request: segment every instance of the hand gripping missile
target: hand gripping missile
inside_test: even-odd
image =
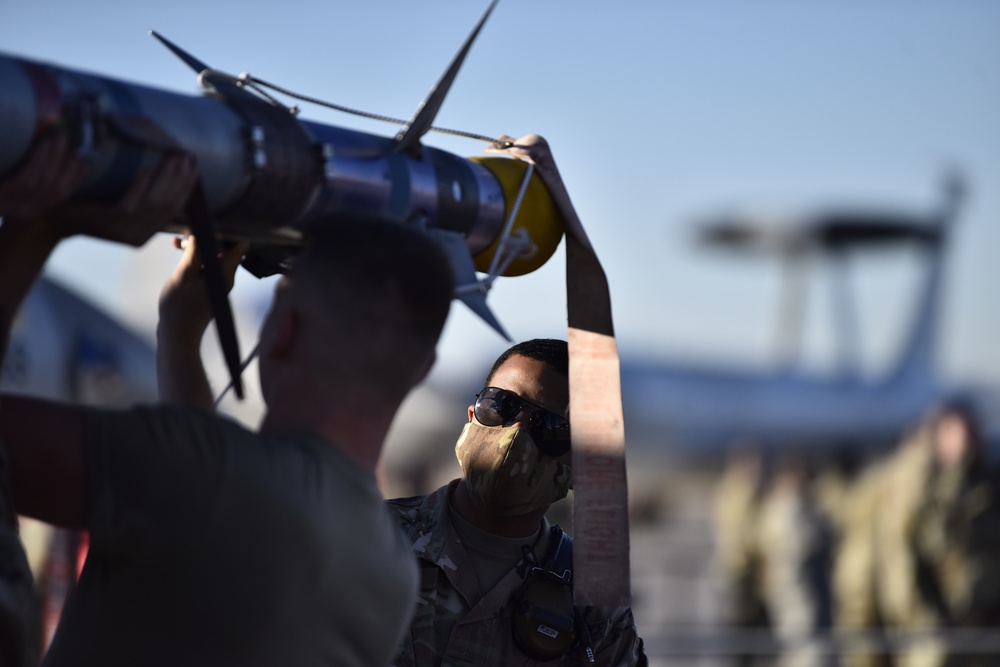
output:
[[[300,119],[295,111],[245,87],[241,79],[213,69],[159,35],[153,35],[196,72],[205,95],[189,96],[0,54],[0,177],[18,166],[38,137],[53,130],[67,132],[86,159],[87,175],[71,202],[109,201],[123,193],[139,173],[154,166],[165,151],[182,150],[196,157],[201,179],[198,195],[202,206],[188,206],[184,219],[163,231],[194,229],[200,216],[208,220],[210,235],[251,242],[244,266],[258,277],[284,271],[291,265],[305,226],[335,221],[338,216],[354,213],[374,214],[427,229],[447,247],[459,285],[456,295],[503,336],[510,338],[486,304],[486,293],[496,275],[521,275],[542,266],[556,250],[565,226],[546,188],[526,163],[502,157],[463,158],[419,143],[430,127],[474,40],[495,5],[493,0],[437,84],[433,87],[411,120],[393,137],[383,137]],[[230,371],[238,377],[239,353],[219,328]],[[140,245],[146,241],[125,235],[111,240]],[[489,274],[480,281],[475,272]]]

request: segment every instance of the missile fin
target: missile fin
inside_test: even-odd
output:
[[[486,302],[486,295],[481,292],[473,292],[459,295],[459,299],[498,333],[508,342],[513,342],[513,340],[492,312]]]
[[[154,30],[150,30],[149,34],[158,40],[186,64],[198,75],[205,70],[210,69],[208,65],[201,61],[158,33]]]
[[[445,250],[451,262],[456,279],[456,296],[477,315],[509,342],[513,340],[490,309],[486,302],[486,294],[484,290],[468,288],[478,283],[473,261],[464,237],[461,233],[432,227],[429,231],[434,238],[439,241]]]
[[[430,128],[463,62],[473,42],[498,1],[493,0],[490,4],[443,75],[424,100],[418,107],[414,116],[395,136],[396,144],[394,151],[413,153],[419,150],[419,141]]]
[[[203,264],[205,286],[224,358],[229,371],[234,392],[238,399],[242,400],[244,395],[241,377],[242,370],[238,340],[230,302],[218,255],[214,227],[204,190],[203,183],[199,181],[185,207],[188,221],[197,243],[197,249]]]
[[[199,82],[204,86],[211,86],[221,95],[229,100],[258,99],[234,83],[229,75],[214,72],[212,68],[155,31],[150,29],[149,34],[158,40],[194,71],[199,75]]]

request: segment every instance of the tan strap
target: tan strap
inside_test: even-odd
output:
[[[566,224],[566,251],[570,403],[574,489],[574,587],[577,604],[594,606],[629,606],[631,597],[627,478],[619,359],[614,333],[609,289],[606,276],[576,213],[545,140],[537,135],[529,135],[516,139],[504,134],[485,152],[504,153],[533,162]]]
[[[630,552],[624,428],[621,394],[619,357],[613,331],[609,290],[605,274],[582,229],[569,223],[567,230],[567,285],[570,404],[572,427],[572,461],[574,484],[574,574],[577,604],[599,606],[630,606]]]

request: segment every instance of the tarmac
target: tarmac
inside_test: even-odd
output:
[[[633,518],[630,538],[633,593],[633,612],[652,667],[722,667],[735,664],[732,655],[734,636],[728,628],[726,599],[716,577],[712,520],[712,496],[717,477],[715,473],[686,471],[672,474],[659,473],[657,483],[650,479],[630,479],[630,500]]]

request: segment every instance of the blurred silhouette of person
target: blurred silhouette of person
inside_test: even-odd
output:
[[[728,451],[724,469],[715,490],[714,519],[715,559],[731,623],[745,633],[744,640],[759,636],[768,630],[770,623],[763,592],[763,564],[758,531],[760,506],[767,474],[765,457],[760,448],[752,442],[734,444]],[[759,662],[752,651],[737,654],[737,664],[748,667]]]
[[[780,667],[824,667],[834,663],[821,644],[820,633],[828,631],[832,625],[832,609],[830,577],[833,542],[833,525],[814,497],[812,472],[806,462],[793,455],[784,456],[764,494],[759,508],[758,531],[763,574],[763,596],[774,634],[782,650],[777,663]]]
[[[843,485],[830,500],[830,507],[836,534],[831,577],[833,603],[833,623],[844,645],[840,663],[845,667],[886,667],[888,658],[882,650],[884,638],[875,589],[875,514],[884,494],[883,482],[888,465],[884,458],[869,462],[843,481]]]
[[[876,587],[879,609],[887,625],[899,628],[905,636],[925,634],[899,652],[896,662],[897,667],[967,667],[999,664],[1000,654],[962,654],[962,647],[950,630],[975,626],[997,626],[1000,603],[1000,497],[995,472],[988,469],[978,419],[968,403],[956,400],[934,408],[894,456],[885,480],[885,497],[876,512]]]

